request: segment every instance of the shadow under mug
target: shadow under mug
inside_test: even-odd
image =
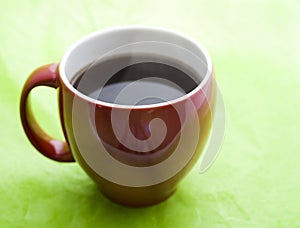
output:
[[[177,185],[193,166],[199,158],[208,139],[211,127],[215,101],[215,87],[212,70],[212,64],[209,54],[199,43],[177,32],[161,28],[134,26],[128,27],[119,27],[96,32],[83,38],[73,45],[64,55],[61,62],[43,66],[34,71],[29,77],[25,84],[21,95],[20,106],[21,119],[26,135],[35,148],[50,159],[62,162],[71,162],[76,161],[95,182],[103,194],[113,201],[124,205],[135,206],[145,206],[158,203],[169,197],[175,190]],[[113,54],[130,53],[134,56],[137,52],[163,55],[167,63],[171,58],[183,63],[193,70],[194,79],[197,83],[197,87],[190,92],[176,99],[159,103],[146,105],[122,105],[96,100],[83,94],[73,87],[70,82],[76,73],[85,66]],[[57,89],[61,124],[66,142],[55,139],[48,135],[40,128],[33,115],[28,98],[30,91],[37,86],[48,86]],[[148,137],[142,139],[133,133],[133,129],[137,129]]]

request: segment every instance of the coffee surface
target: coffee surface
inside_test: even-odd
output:
[[[197,85],[193,77],[180,69],[180,66],[176,67],[176,63],[171,65],[159,62],[148,61],[131,64],[126,65],[120,69],[114,70],[115,66],[120,65],[120,63],[128,62],[129,57],[124,56],[110,59],[103,61],[96,62],[85,67],[76,73],[71,82],[76,89],[82,93],[94,99],[110,103],[129,105],[143,105],[159,103],[172,100],[180,97],[192,91]]]

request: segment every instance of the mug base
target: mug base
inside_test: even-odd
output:
[[[116,197],[116,196],[106,192],[98,186],[99,191],[108,199],[112,202],[123,206],[137,208],[153,206],[157,204],[161,203],[167,200],[168,199],[175,193],[176,189],[172,190],[171,192],[167,194],[162,197],[152,196],[154,197],[136,198],[129,198],[123,199],[125,198]]]

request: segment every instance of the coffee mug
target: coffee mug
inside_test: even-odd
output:
[[[113,201],[124,205],[135,206],[145,206],[159,203],[172,195],[182,178],[188,173],[198,160],[208,140],[212,123],[212,116],[214,112],[216,88],[213,75],[211,58],[205,48],[193,39],[174,31],[162,28],[137,26],[111,28],[93,33],[83,38],[77,42],[65,53],[60,62],[43,66],[35,70],[28,78],[23,88],[20,103],[20,110],[22,125],[29,140],[36,149],[48,158],[62,162],[78,162],[83,169],[97,185],[103,194]],[[156,90],[143,87],[143,83],[137,83],[133,80],[119,92],[113,101],[105,101],[97,98],[100,92],[94,97],[84,93],[74,84],[74,76],[87,67],[93,70],[95,65],[100,64],[91,86],[99,81],[106,82],[115,74],[124,68],[145,62],[146,72],[160,69],[148,63],[159,63],[167,77],[151,75],[151,83],[155,82],[158,86]],[[47,86],[57,89],[61,125],[65,138],[65,142],[55,139],[48,135],[40,128],[33,115],[28,97],[31,90],[39,86]],[[186,91],[177,97],[170,99],[161,85],[184,87],[188,80],[192,80],[195,85],[190,91]],[[140,91],[144,93],[145,98],[154,94],[158,101],[139,104],[137,100],[126,103],[128,99],[136,96]],[[167,67],[171,67],[189,76],[189,79],[181,79]],[[119,56],[127,57],[121,61]],[[114,90],[107,90],[109,95]],[[149,80],[147,74],[143,79]]]

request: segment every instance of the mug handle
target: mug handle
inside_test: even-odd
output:
[[[30,91],[34,88],[38,86],[46,86],[51,87],[56,89],[59,87],[58,72],[58,64],[54,63],[37,68],[29,77],[25,83],[22,91],[20,103],[20,111],[21,121],[25,132],[28,138],[34,147],[41,153],[47,157],[54,160],[62,162],[73,162],[74,158],[70,150],[68,145],[65,141],[61,141],[53,138],[44,132],[36,121],[36,120],[31,109],[30,101],[28,100]]]

